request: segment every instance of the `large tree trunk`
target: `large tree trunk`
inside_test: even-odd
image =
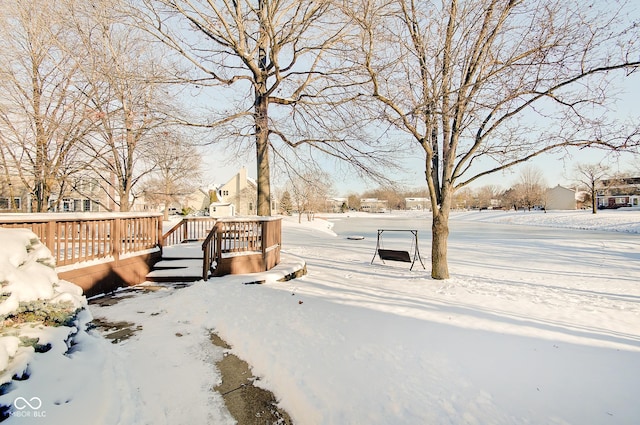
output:
[[[38,82],[40,75],[39,65],[33,64],[33,108],[35,128],[35,137],[36,149],[34,173],[34,192],[36,199],[36,212],[43,212],[47,211],[50,193],[47,186],[46,169],[48,168],[47,159],[47,139],[45,134],[44,121],[41,114],[42,90]],[[63,194],[59,194],[59,199],[62,195]]]
[[[268,110],[269,102],[267,84],[268,73],[267,70],[267,49],[269,36],[265,28],[267,21],[267,11],[264,0],[258,0],[258,11],[260,23],[260,34],[258,40],[258,66],[259,72],[255,76],[255,103],[254,108],[256,136],[257,180],[257,215],[262,216],[271,216],[270,183],[269,144]]]
[[[129,193],[125,190],[126,191],[122,191],[120,196],[119,203],[120,201],[119,207],[119,211],[122,212],[129,212],[131,207],[130,205],[129,198]]]
[[[449,275],[447,255],[448,249],[449,223],[449,217],[453,193],[451,186],[445,180],[441,189],[441,202],[439,206],[433,210],[432,229],[432,270],[431,275],[433,279],[448,279]]]
[[[268,98],[265,94],[256,93],[255,114],[256,144],[257,172],[257,215],[262,216],[271,216],[270,184],[269,144],[268,138],[269,134],[267,109],[268,111]]]
[[[441,209],[439,212],[434,212],[432,223],[432,269],[431,276],[435,279],[449,279],[449,274],[447,258],[447,246],[449,233],[448,218],[448,210],[445,215]]]

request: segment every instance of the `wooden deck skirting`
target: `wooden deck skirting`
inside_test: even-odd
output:
[[[160,242],[162,235],[162,214],[136,213],[33,213],[31,214],[0,214],[0,227],[11,228],[27,228],[33,231],[49,249],[54,257],[59,278],[78,284],[82,289],[87,297],[115,290],[119,287],[142,283],[151,266],[161,258]]]

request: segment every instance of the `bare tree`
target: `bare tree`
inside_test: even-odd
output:
[[[347,196],[347,200],[348,208],[352,210],[360,210],[361,206],[361,201],[362,197],[360,195],[351,193]]]
[[[609,172],[609,167],[602,164],[578,164],[575,168],[575,172],[577,177],[576,180],[585,185],[589,191],[591,199],[592,213],[597,214],[597,206],[596,202],[597,196],[597,185]]]
[[[181,135],[167,131],[163,133],[163,139],[161,143],[156,144],[154,159],[156,166],[154,171],[145,183],[143,191],[145,200],[164,205],[164,219],[168,221],[168,213],[170,205],[174,202],[180,202],[188,195],[194,192],[197,188],[197,183],[201,176],[200,155],[196,148],[190,144],[186,143]]]
[[[390,209],[405,209],[406,205],[405,200],[405,196],[402,191],[395,187],[382,187],[372,190],[365,191],[362,195],[363,198],[376,198],[382,200],[386,200],[387,204]]]
[[[474,191],[475,197],[477,204],[476,206],[480,208],[488,208],[493,206],[493,201],[499,198],[502,193],[502,191],[498,186],[494,185],[486,185],[479,188]]]
[[[352,96],[358,96],[346,89],[357,85],[361,81],[352,81],[344,69],[344,60],[335,60],[335,54],[346,27],[333,0],[212,0],[144,0],[147,9],[141,25],[147,27],[166,44],[185,57],[196,69],[191,81],[201,86],[214,86],[216,96],[226,101],[220,115],[206,124],[212,127],[228,129],[221,138],[238,146],[251,144],[257,160],[258,215],[269,215],[271,206],[271,160],[291,161],[285,152],[305,147],[316,148],[318,154],[348,160],[357,169],[382,177],[376,168],[367,166],[373,159],[382,160],[392,154],[394,150],[377,139],[363,136],[362,126],[353,126],[354,119],[362,123],[363,117],[340,107]],[[278,158],[270,158],[273,151]]]
[[[83,93],[90,105],[97,127],[91,138],[85,139],[83,146],[86,157],[91,160],[86,164],[101,179],[107,202],[104,207],[128,212],[142,193],[140,184],[164,158],[155,156],[166,141],[167,127],[173,121],[168,118],[172,113],[178,97],[166,87],[167,71],[163,66],[160,46],[154,46],[147,34],[131,25],[127,17],[120,14],[114,1],[97,1],[76,7],[70,17],[79,35],[83,48],[87,53],[80,64],[84,80]]]
[[[319,170],[305,170],[301,172],[296,172],[292,170],[289,175],[288,188],[293,204],[298,212],[298,221],[301,222],[301,218],[303,214],[307,214],[307,220],[311,221],[314,217],[315,212],[324,208],[331,187],[330,178],[327,174]]]
[[[601,147],[607,149],[625,149],[638,145],[638,127],[629,129],[608,121],[602,107],[610,98],[609,83],[614,72],[623,76],[639,67],[638,23],[630,21],[630,3],[609,2],[586,5],[577,1],[535,0],[480,0],[435,2],[410,0],[362,0],[349,3],[345,11],[359,27],[360,36],[350,57],[362,64],[368,78],[370,95],[381,106],[377,114],[410,136],[413,144],[425,153],[425,173],[432,203],[432,278],[449,278],[447,255],[448,223],[454,192],[481,177],[526,161],[543,153],[574,147]]]
[[[530,211],[535,206],[545,206],[545,197],[546,185],[543,172],[540,169],[530,165],[527,165],[521,170],[518,181],[512,188],[511,199],[517,207],[521,207]]]
[[[4,64],[0,70],[0,87],[3,93],[0,103],[0,139],[3,161],[8,174],[16,174],[26,188],[30,186],[36,212],[47,211],[52,192],[56,190],[61,194],[69,177],[77,168],[70,162],[78,144],[95,127],[86,100],[77,87],[79,69],[76,62],[69,52],[76,49],[75,39],[66,23],[66,17],[75,4],[72,0],[56,2],[36,2],[12,0],[3,3],[3,14],[0,20],[0,37],[3,41],[3,47],[0,51],[0,61]]]
[[[471,188],[465,187],[454,194],[452,202],[452,208],[458,209],[480,208],[476,198]]]

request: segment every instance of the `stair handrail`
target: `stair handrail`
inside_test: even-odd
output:
[[[225,267],[230,265],[225,263],[249,255],[261,255],[264,266],[264,270],[268,270],[278,263],[281,243],[281,219],[270,217],[231,217],[218,219],[202,243],[203,257],[203,280],[208,280],[209,274],[213,269],[212,264],[216,262],[215,270],[216,274],[229,272]]]
[[[178,229],[186,225],[184,219],[175,224],[172,228],[162,235],[161,241],[161,245],[164,246],[170,245],[167,243],[170,239],[172,241],[171,245],[177,244],[182,242],[182,237],[184,232],[176,234],[175,233]]]
[[[216,224],[216,218],[212,217],[185,217],[162,236],[162,246],[175,245],[183,242],[187,240],[203,240],[205,235],[210,231],[209,224]]]
[[[208,280],[210,270],[211,271],[213,262],[219,260],[218,257],[220,254],[220,246],[219,248],[220,237],[216,237],[220,227],[218,222],[216,222],[205,239],[202,244],[203,256],[203,264],[202,277],[204,281]]]

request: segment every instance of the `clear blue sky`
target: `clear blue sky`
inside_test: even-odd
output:
[[[602,161],[611,167],[612,172],[635,171],[640,174],[640,159],[627,153],[617,157],[606,151],[591,149],[571,152],[571,156],[563,158],[559,155],[544,155],[529,162],[544,172],[548,186],[564,185],[569,186],[573,182],[575,164],[594,163]],[[236,174],[241,166],[246,166],[249,177],[256,178],[255,158],[252,150],[244,157],[224,154],[213,148],[209,148],[209,153],[206,157],[204,184],[222,184]],[[620,94],[616,114],[619,118],[639,121],[638,95],[640,97],[640,71],[629,76],[624,77],[619,73]],[[422,188],[426,186],[424,175],[424,162],[421,150],[416,149],[413,157],[408,159],[406,170],[393,177],[403,186],[413,188]],[[328,165],[327,173],[334,174],[335,196],[344,196],[353,192],[359,193],[377,187],[376,183],[363,180],[354,175],[333,172],[332,165]],[[507,171],[483,178],[473,183],[470,187],[478,187],[491,184],[507,188],[518,180],[519,167]]]

